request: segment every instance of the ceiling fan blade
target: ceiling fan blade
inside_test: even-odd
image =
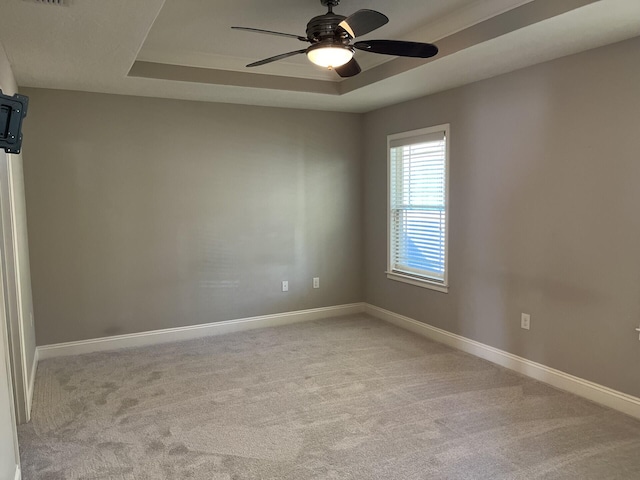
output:
[[[365,9],[361,9],[345,19],[338,25],[341,27],[353,38],[355,38],[366,34],[388,23],[389,19],[383,14],[373,10]]]
[[[353,57],[349,62],[344,65],[335,68],[336,73],[341,77],[346,78],[355,76],[361,72],[361,68],[356,60]]]
[[[278,32],[267,30],[253,28],[245,27],[240,27],[232,26],[231,28],[233,29],[247,31],[256,33],[260,33],[278,36],[282,36],[292,38],[305,42],[309,42],[309,39],[306,37],[300,36],[293,34]]]
[[[369,52],[388,55],[392,55],[405,57],[428,58],[435,56],[438,52],[438,46],[427,43],[423,43],[403,41],[385,40],[371,40],[358,42],[353,45],[356,49]]]
[[[263,65],[280,60],[286,58],[306,52],[306,48],[302,50],[300,50],[286,53],[258,61],[247,65],[246,67],[254,67]]]

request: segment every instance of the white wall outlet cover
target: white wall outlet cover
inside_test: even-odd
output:
[[[282,281],[282,290],[283,292],[287,292],[289,287],[288,282],[289,281]]]
[[[313,280],[313,288],[317,289],[318,288],[320,287],[320,281],[319,277],[314,277]]]
[[[528,314],[522,313],[521,316],[521,328],[528,330],[530,329],[530,315]]]

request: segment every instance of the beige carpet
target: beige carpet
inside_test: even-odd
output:
[[[640,479],[640,422],[366,316],[361,315],[247,332],[174,344],[41,361],[37,374],[32,422],[19,428],[24,480],[129,479],[296,479]]]

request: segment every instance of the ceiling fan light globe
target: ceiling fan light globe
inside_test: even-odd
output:
[[[354,54],[353,50],[346,46],[320,46],[310,48],[307,52],[308,59],[313,63],[322,67],[329,68],[335,68],[346,64],[352,59]]]

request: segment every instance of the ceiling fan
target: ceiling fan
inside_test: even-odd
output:
[[[354,39],[371,32],[388,23],[389,19],[383,14],[374,10],[362,9],[347,17],[335,14],[332,9],[340,4],[340,0],[321,0],[321,4],[329,8],[327,13],[313,18],[308,22],[306,30],[306,37],[297,35],[247,27],[230,27],[234,29],[287,37],[312,44],[307,48],[282,54],[258,61],[247,65],[247,67],[256,67],[297,55],[305,53],[311,62],[320,66],[334,70],[343,78],[354,76],[361,72],[361,68],[353,57],[355,50],[359,50],[373,53],[405,57],[428,58],[435,56],[438,52],[438,48],[434,44],[404,41],[384,40],[370,40],[351,43]]]

